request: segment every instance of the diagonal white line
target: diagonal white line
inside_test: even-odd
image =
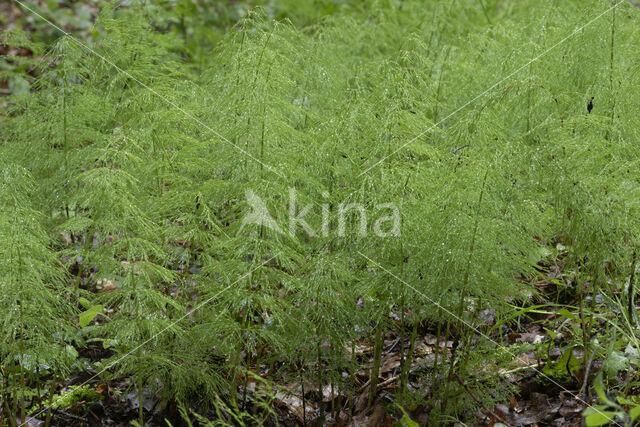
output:
[[[80,384],[79,387],[84,385],[106,371],[110,368],[131,355],[131,354],[139,349],[183,320],[193,313],[212,301],[220,295],[242,280],[280,255],[278,254],[270,258],[241,276],[229,285],[211,297],[202,302],[190,310],[184,315],[134,348],[118,359],[112,362],[95,374]],[[35,417],[46,410],[44,408],[29,416],[31,417]],[[223,312],[221,311],[213,320],[217,319]],[[28,424],[26,422],[17,426],[19,427]]]
[[[358,252],[361,256],[378,267],[385,272],[426,299],[428,301],[433,304],[464,324],[466,326],[492,343],[512,357],[517,359],[517,355],[511,352],[504,347],[455,314],[407,282],[388,270],[378,263],[365,255],[359,251]],[[532,366],[528,367],[533,370],[555,385],[559,387],[563,390],[568,393],[574,398],[582,403],[587,407],[592,407],[595,411],[608,418],[608,416],[600,411],[599,410],[568,390],[550,377]],[[623,426],[612,420],[610,421],[621,427]]]
[[[417,135],[407,142],[359,174],[358,177],[367,173],[410,144],[414,142],[435,128],[473,103],[484,96],[495,88],[509,79],[556,48],[590,25],[622,4],[626,0],[622,0],[617,3],[583,25],[577,28],[571,33],[549,48],[523,65],[470,100],[434,124],[424,131]]]
[[[128,78],[138,83],[139,85],[148,90],[169,105],[183,113],[187,117],[206,129],[225,142],[233,146],[242,153],[280,177],[285,179],[285,176],[277,170],[258,159],[242,148],[240,147],[196,117],[182,108],[174,102],[159,93],[102,55],[73,36],[69,33],[40,14],[19,0],[14,1],[38,17],[42,20],[68,37],[80,46],[92,53],[109,65]]]

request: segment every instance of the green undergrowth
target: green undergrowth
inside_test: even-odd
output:
[[[153,390],[167,406],[172,400],[237,424],[273,422],[272,401],[280,383],[301,382],[321,392],[328,383],[343,400],[340,407],[323,408],[315,416],[322,419],[350,414],[358,397],[355,373],[366,368],[375,386],[385,335],[401,337],[398,400],[408,406],[422,405],[434,426],[451,419],[470,421],[476,409],[509,399],[498,372],[516,357],[480,316],[487,309],[513,327],[512,309],[541,297],[530,284],[549,264],[549,252],[563,245],[562,266],[571,273],[573,305],[581,329],[585,363],[615,328],[637,349],[634,310],[608,317],[608,335],[596,337],[589,302],[604,294],[622,308],[633,295],[638,230],[638,105],[638,11],[626,2],[612,11],[609,1],[435,2],[374,0],[365,8],[355,2],[317,16],[305,15],[313,2],[277,6],[306,18],[294,23],[262,8],[248,13],[207,52],[186,56],[187,37],[158,24],[145,4],[133,2],[123,20],[117,5],[105,5],[84,48],[67,35],[50,45],[32,73],[38,76],[29,90],[10,96],[0,116],[1,203],[0,312],[0,388],[4,422],[37,407],[45,410],[58,381],[77,371],[88,371],[96,382],[126,377],[131,391]],[[438,349],[428,373],[410,371],[413,345],[425,329],[454,344],[450,354]],[[244,222],[258,196],[278,227]],[[374,341],[373,367],[356,355],[356,345]],[[105,352],[100,361],[80,357],[79,351],[97,346]],[[304,218],[309,229],[289,221],[293,202],[293,217],[309,206]],[[464,383],[479,372],[489,380]],[[261,392],[246,391],[258,380]],[[13,36],[4,43],[29,43]],[[372,391],[367,402],[373,408],[377,397]],[[268,366],[269,377],[257,380]],[[357,203],[341,218],[339,212]]]

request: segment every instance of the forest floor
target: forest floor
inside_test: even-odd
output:
[[[494,377],[492,387],[508,389],[509,399],[488,407],[471,385],[485,380],[488,370],[462,378],[455,375],[463,393],[476,402],[479,409],[472,415],[475,425],[540,426],[583,426],[583,411],[596,401],[590,393],[593,379],[603,367],[604,360],[593,353],[587,364],[578,337],[571,331],[580,331],[580,317],[561,307],[576,307],[573,273],[564,270],[561,257],[552,263],[539,266],[537,279],[528,281],[534,295],[528,304],[517,308],[523,314],[509,322],[497,324],[497,314],[491,310],[483,310],[478,317],[479,321],[473,328],[473,342],[487,341],[508,353],[510,358],[498,367],[490,360],[485,361],[487,367],[496,368],[499,375],[498,383]],[[406,417],[402,419],[394,408],[400,386],[402,348],[409,349],[411,344],[409,335],[401,336],[396,328],[385,331],[375,402],[369,406],[370,382],[370,368],[374,359],[374,336],[363,337],[353,349],[361,367],[352,377],[357,395],[342,395],[325,384],[321,394],[313,380],[295,381],[299,373],[286,365],[275,364],[254,366],[252,371],[262,379],[270,381],[271,387],[276,390],[271,409],[270,425],[395,426],[428,425],[434,402],[429,399],[432,388],[437,388],[458,344],[456,335],[438,340],[436,324],[420,324],[417,330],[407,387],[414,396],[424,396],[409,404],[402,402]],[[56,386],[58,390],[70,392],[66,408],[53,411],[53,425],[68,425],[111,426],[128,425],[138,417],[138,395],[132,378],[121,378],[105,382],[95,379],[89,371],[79,372]],[[175,401],[166,402],[145,389],[143,404],[146,422],[150,425],[185,425]],[[114,355],[98,342],[79,349],[79,356],[94,364]],[[256,379],[242,377],[238,395],[264,397],[268,394]],[[603,304],[601,296],[596,295],[592,310],[602,309],[613,317],[617,314]],[[598,334],[605,325],[601,319],[590,329],[591,336]],[[400,313],[391,312],[390,321],[400,326]],[[214,410],[200,415],[210,420],[218,419]],[[627,373],[619,366],[619,383],[628,379]],[[31,418],[28,425],[43,426],[42,419]],[[300,371],[316,372],[315,364],[307,364]],[[248,405],[241,408],[249,412],[261,411]],[[110,292],[108,285],[94,292]],[[433,369],[439,356],[441,369]],[[494,331],[480,334],[479,329]]]

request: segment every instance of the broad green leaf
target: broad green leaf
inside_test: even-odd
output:
[[[87,326],[97,315],[102,313],[103,309],[102,305],[94,305],[84,312],[79,315],[79,323],[81,327]]]
[[[585,418],[585,423],[587,427],[593,427],[605,425],[609,423],[613,420],[615,413],[611,411],[605,411],[603,406],[598,407],[590,407],[585,410],[583,414]]]

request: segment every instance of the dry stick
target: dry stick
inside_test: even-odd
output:
[[[382,382],[378,384],[377,385],[377,389],[380,390],[397,380],[400,377],[396,376],[393,376]]]
[[[597,352],[593,351],[586,366],[583,382],[583,384],[580,390],[579,394],[583,395],[587,399],[589,399],[589,396],[586,396],[587,387],[588,383],[588,378],[592,364],[592,362],[596,353]],[[585,360],[586,358],[586,353],[585,355]]]
[[[398,376],[394,376],[392,377],[387,379],[381,382],[376,384],[376,391],[380,390],[384,387],[388,385],[399,378]],[[369,379],[358,389],[358,393],[362,393],[366,388],[370,386],[371,382],[371,379]]]
[[[88,419],[84,417],[82,417],[75,415],[63,410],[54,408],[53,408],[49,406],[45,408],[45,410],[50,411],[52,411],[58,414],[62,415],[71,419],[85,423],[87,423]]]
[[[358,389],[358,393],[362,393],[370,384],[371,382],[371,378],[370,378]]]

